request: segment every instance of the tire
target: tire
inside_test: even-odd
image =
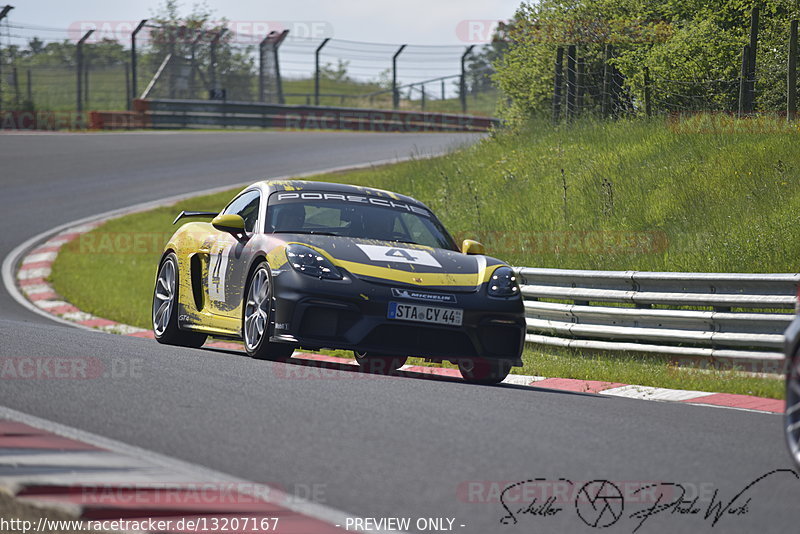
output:
[[[458,360],[458,367],[463,379],[468,383],[488,385],[496,384],[502,382],[509,374],[512,366],[510,362],[503,360],[498,360],[479,358],[465,360]]]
[[[271,275],[266,263],[262,261],[253,271],[247,282],[242,315],[242,335],[246,352],[252,357],[259,360],[286,361],[291,357],[295,349],[295,345],[284,343],[273,343],[269,341],[272,310],[272,290]]]
[[[177,256],[173,253],[169,253],[160,264],[154,291],[153,304],[151,317],[153,326],[154,337],[159,343],[194,348],[199,348],[206,342],[207,335],[199,333],[181,330],[178,325],[179,277]]]
[[[787,443],[793,459],[797,467],[800,468],[800,352],[790,360],[787,370],[786,381],[786,401],[785,426],[785,432]]]
[[[354,351],[354,355],[357,362],[362,369],[368,372],[378,374],[390,374],[396,371],[406,364],[408,356],[398,356],[376,355],[363,352]]]

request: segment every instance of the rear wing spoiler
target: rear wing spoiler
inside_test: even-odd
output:
[[[173,222],[173,225],[183,218],[198,217],[209,218],[213,218],[217,216],[219,212],[194,211],[182,211],[176,218]]]

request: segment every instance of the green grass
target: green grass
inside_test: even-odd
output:
[[[318,179],[384,188],[411,195],[427,203],[458,238],[474,237],[484,242],[489,253],[516,265],[588,269],[724,272],[796,272],[800,255],[800,160],[796,133],[684,133],[659,120],[598,123],[581,121],[568,128],[536,123],[518,132],[500,133],[460,152],[440,158],[323,176]],[[233,191],[111,221],[83,238],[67,245],[56,261],[52,277],[56,290],[83,310],[148,329],[152,286],[161,246],[172,232],[171,220],[180,209],[219,209],[232,197]],[[564,351],[526,352],[523,373],[670,387],[783,397],[780,381],[726,373],[677,370],[658,358],[581,355]],[[116,233],[149,236],[150,247],[140,252],[115,250],[112,238]]]

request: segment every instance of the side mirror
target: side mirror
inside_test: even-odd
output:
[[[485,255],[485,249],[484,245],[476,241],[468,239],[465,239],[462,243],[462,253],[469,255]]]
[[[244,219],[240,215],[234,214],[217,215],[210,223],[218,230],[230,233],[244,233],[245,225]]]

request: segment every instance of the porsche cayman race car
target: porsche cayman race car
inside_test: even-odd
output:
[[[154,334],[158,342],[199,348],[209,336],[242,340],[247,354],[258,359],[287,360],[295,349],[317,350],[322,348],[353,350],[358,364],[374,372],[390,372],[403,366],[409,356],[456,363],[467,382],[500,383],[514,366],[520,366],[525,333],[524,307],[514,271],[501,261],[484,255],[482,244],[466,239],[460,248],[432,212],[413,198],[376,189],[329,183],[294,181],[263,181],[246,188],[219,213],[182,212],[175,221],[200,217],[211,221],[185,223],[168,241],[158,268],[152,312]]]

